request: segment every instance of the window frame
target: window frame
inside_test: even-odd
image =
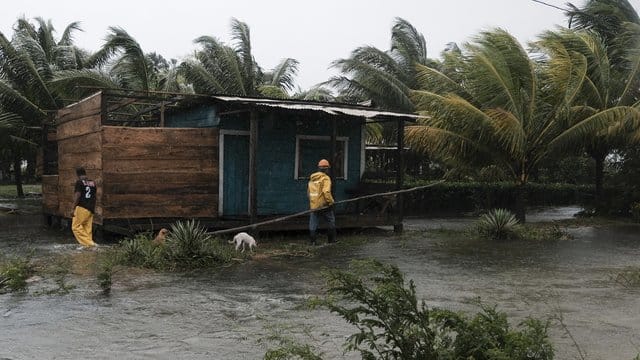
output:
[[[298,176],[299,171],[300,151],[300,144],[301,140],[315,140],[326,141],[330,143],[332,137],[321,135],[306,135],[300,134],[296,136],[295,156],[294,173],[294,179],[297,180],[308,179],[310,174],[301,176]],[[341,136],[336,137],[337,146],[339,146],[339,142],[344,142],[344,149],[343,147],[344,154],[343,161],[342,163],[344,176],[335,178],[342,180],[348,180],[348,169],[349,147],[349,137]]]

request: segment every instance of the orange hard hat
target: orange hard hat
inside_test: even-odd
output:
[[[329,161],[325,159],[321,159],[318,163],[318,167],[325,168],[329,168],[330,166],[330,165]]]

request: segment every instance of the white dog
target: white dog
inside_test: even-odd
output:
[[[229,243],[235,243],[235,249],[237,252],[239,248],[242,247],[241,253],[245,251],[245,244],[249,247],[250,251],[253,251],[253,247],[257,246],[256,240],[250,235],[245,232],[240,232],[234,236],[232,240],[229,241]]]

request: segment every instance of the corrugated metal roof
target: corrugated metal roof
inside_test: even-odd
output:
[[[336,106],[329,103],[324,104],[314,103],[297,102],[288,100],[281,100],[254,98],[237,97],[227,96],[213,96],[213,98],[223,101],[248,104],[294,110],[298,110],[321,111],[333,115],[344,115],[360,117],[371,119],[382,117],[387,117],[404,118],[408,120],[414,120],[420,118],[419,115],[396,112],[362,108],[363,107]]]

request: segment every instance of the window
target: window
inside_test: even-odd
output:
[[[296,150],[295,179],[301,179],[308,178],[310,174],[317,171],[317,164],[320,159],[326,159],[331,161],[331,142],[329,136],[321,136],[299,135],[296,138]],[[335,164],[331,164],[333,171],[334,177],[338,179],[347,179],[346,174],[348,154],[348,137],[338,137],[336,140],[336,159]]]

